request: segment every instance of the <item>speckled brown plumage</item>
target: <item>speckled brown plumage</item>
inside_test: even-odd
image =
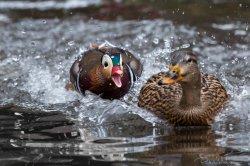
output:
[[[161,119],[171,124],[176,125],[196,126],[199,125],[212,125],[214,118],[224,105],[228,98],[225,88],[221,85],[220,81],[214,76],[206,74],[201,73],[197,71],[196,77],[200,77],[197,84],[188,85],[187,86],[188,82],[177,82],[173,84],[162,84],[161,81],[164,77],[169,77],[170,74],[168,73],[161,72],[150,77],[146,83],[142,88],[140,92],[138,105],[153,113]],[[198,66],[194,63],[189,63],[189,62],[181,66],[188,66],[188,72],[192,66]],[[193,54],[186,51],[179,53],[183,55],[182,59],[185,55],[184,54]],[[199,100],[197,102],[193,102],[197,96],[192,96],[197,94],[199,96]],[[196,90],[192,90],[192,86],[197,87]],[[191,73],[195,76],[196,71]],[[187,97],[183,97],[185,92]],[[182,60],[179,61],[183,64]],[[198,68],[194,70],[199,70]]]

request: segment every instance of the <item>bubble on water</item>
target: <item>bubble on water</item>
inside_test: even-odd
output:
[[[189,48],[190,46],[190,44],[184,44],[180,47],[183,48]]]
[[[35,46],[36,44],[33,40],[31,43],[32,46]]]
[[[16,56],[14,56],[13,58],[12,56],[12,60],[15,62],[19,61],[19,58]]]
[[[229,126],[229,130],[233,130],[233,124],[230,123]]]
[[[165,48],[170,49],[171,47],[170,40],[168,39],[164,39],[164,42]]]
[[[158,38],[154,38],[153,41],[154,44],[159,44],[159,39]]]
[[[68,44],[70,46],[74,45],[76,43],[73,41],[69,41]]]
[[[61,75],[55,75],[54,79],[55,77],[55,81],[59,81],[61,77],[59,76]]]
[[[45,20],[42,21],[44,25],[45,24],[48,22]]]
[[[42,56],[38,55],[33,58],[37,59],[40,59],[41,57]]]
[[[236,64],[239,60],[236,56],[232,61],[232,64]]]

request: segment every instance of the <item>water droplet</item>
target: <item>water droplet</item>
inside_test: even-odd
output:
[[[126,95],[122,98],[126,101],[128,100],[128,96]]]
[[[70,46],[74,45],[76,43],[73,41],[69,41],[68,44]]]
[[[170,48],[171,47],[170,42],[168,39],[164,39],[164,44],[166,48]]]
[[[184,13],[186,12],[182,12],[182,15],[186,14]]]
[[[36,45],[34,41],[33,42],[32,40],[31,45],[35,46]]]
[[[183,48],[189,48],[190,46],[190,44],[184,44],[180,47]]]
[[[229,124],[229,130],[233,130],[233,124]]]
[[[239,7],[242,7],[242,4],[240,2]]]
[[[15,62],[19,61],[19,57],[15,56],[11,58],[13,59],[12,60]]]
[[[35,59],[40,59],[41,57],[42,56],[39,55],[35,56]]]
[[[19,84],[16,82],[13,83],[14,87],[15,87]]]
[[[159,43],[159,39],[158,38],[154,38],[153,41],[154,44],[158,44]]]
[[[59,75],[55,75],[55,81],[59,81],[60,80],[60,76]]]

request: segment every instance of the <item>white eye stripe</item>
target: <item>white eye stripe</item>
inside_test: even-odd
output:
[[[122,55],[120,53],[120,66],[124,65],[122,63]]]

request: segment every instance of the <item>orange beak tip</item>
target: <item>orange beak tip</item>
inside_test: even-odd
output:
[[[162,84],[173,84],[177,81],[168,77],[166,77],[162,79]]]

